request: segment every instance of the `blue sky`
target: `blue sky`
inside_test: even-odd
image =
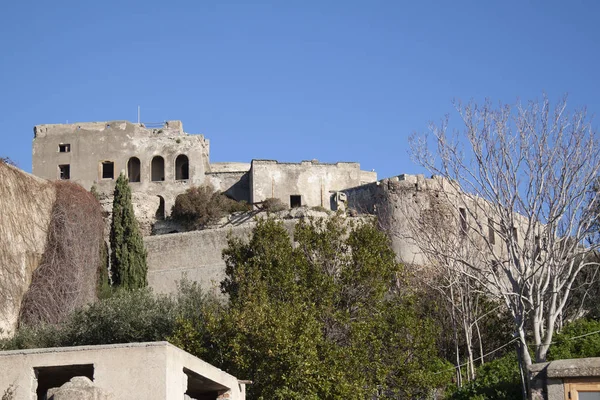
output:
[[[145,122],[181,119],[188,133],[204,133],[211,141],[211,161],[249,161],[255,157],[291,161],[315,158],[325,162],[359,161],[364,169],[376,169],[380,178],[423,171],[409,160],[407,137],[414,132],[425,132],[430,121],[438,121],[453,110],[451,99],[508,101],[536,99],[546,92],[553,101],[568,92],[571,106],[587,106],[590,113],[600,113],[599,81],[600,1],[561,1],[236,1],[93,1],[0,0],[0,52],[0,156],[8,156],[30,172],[32,129],[35,124],[127,119],[135,122],[138,104]]]

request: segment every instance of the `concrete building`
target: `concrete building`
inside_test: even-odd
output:
[[[302,206],[320,206],[330,210],[333,192],[374,181],[378,178],[375,172],[361,171],[358,163],[346,163],[324,164],[315,160],[298,163],[284,163],[266,160],[254,160],[250,163],[209,163],[209,141],[202,135],[192,135],[184,132],[181,121],[168,121],[161,125],[150,127],[125,121],[43,125],[35,126],[33,145],[33,174],[46,179],[71,179],[89,190],[94,184],[99,192],[110,193],[119,174],[123,172],[128,176],[133,192],[159,199],[156,215],[160,218],[169,214],[176,196],[192,186],[207,184],[235,199],[255,203],[274,196],[291,207]]]
[[[225,399],[232,400],[245,400],[245,383],[215,367],[166,342],[152,342],[111,345],[87,346],[8,351],[0,352],[0,396],[12,393],[12,400],[52,399],[57,400],[106,400],[110,399],[145,400],[182,400],[186,399],[209,400]]]
[[[529,395],[531,400],[595,400],[600,399],[600,358],[583,358],[579,359],[566,359],[534,364],[529,367],[530,391]]]

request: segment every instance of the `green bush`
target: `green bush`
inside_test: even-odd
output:
[[[194,329],[202,331],[204,316],[209,317],[220,311],[222,307],[216,298],[203,292],[196,282],[180,281],[177,297],[154,294],[152,290],[147,288],[129,291],[118,289],[107,293],[107,297],[77,310],[70,314],[63,323],[55,325],[46,324],[22,325],[12,338],[0,340],[0,350],[121,343],[168,340],[178,326],[177,321],[184,318],[194,322]]]
[[[487,400],[522,399],[521,383],[518,362],[516,352],[513,351],[500,358],[486,363],[477,369],[476,379],[470,382],[450,395],[449,398],[453,400],[470,400],[468,399]]]
[[[600,326],[600,321],[596,320],[581,319],[570,323],[565,326],[560,333],[554,335],[554,344],[550,347],[548,355],[548,360],[566,359],[574,358],[595,357],[600,357]]]
[[[216,222],[221,218],[234,212],[249,211],[251,207],[245,202],[239,202],[231,199],[219,192],[215,192],[213,188],[208,185],[189,188],[185,193],[178,195],[173,206],[171,215],[172,219],[182,223],[192,229],[202,229],[211,224]]]
[[[176,303],[168,297],[154,294],[151,290],[141,289],[128,292],[119,290],[111,297],[74,312],[62,329],[62,343],[66,346],[104,344],[153,341],[164,340],[173,330],[177,314]]]

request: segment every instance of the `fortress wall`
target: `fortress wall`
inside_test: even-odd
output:
[[[359,186],[361,182],[362,172],[358,163],[351,163],[341,162],[333,164],[320,163],[316,160],[297,163],[285,163],[269,160],[253,160],[250,179],[252,190],[251,202],[257,203],[271,197],[280,199],[284,204],[291,205],[291,196],[301,196],[301,206],[321,206],[331,210],[331,200],[332,192],[339,191],[345,188]]]
[[[145,243],[148,254],[147,260],[148,264],[148,278],[149,284],[157,293],[174,293],[177,289],[177,283],[183,278],[198,282],[202,288],[208,291],[213,290],[220,294],[219,284],[225,277],[225,264],[222,258],[222,252],[227,246],[227,238],[230,234],[236,237],[249,238],[256,223],[249,223],[239,227],[230,227],[190,232],[153,236],[144,238]],[[284,223],[289,232],[293,231],[295,221],[285,221]]]
[[[430,209],[432,205],[431,195],[440,188],[440,181],[436,179],[425,179],[423,175],[400,175],[372,183],[344,190],[342,191],[347,194],[348,207],[362,213],[377,215],[378,222],[382,228],[389,232],[393,250],[397,254],[399,261],[409,264],[422,264],[424,260],[423,256],[417,245],[411,240],[412,234],[407,222],[407,214],[419,213],[425,209]]]
[[[216,190],[224,193],[228,196],[238,201],[243,201],[250,202],[250,191],[249,172],[245,171],[240,171],[238,172],[211,172],[206,174],[207,182]]]

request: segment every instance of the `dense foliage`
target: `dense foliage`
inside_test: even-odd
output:
[[[117,180],[113,198],[112,220],[110,233],[111,265],[111,279],[113,285],[127,289],[141,288],[147,286],[147,275],[146,252],[143,241],[133,209],[131,198],[131,191],[126,178],[122,173]]]
[[[46,324],[22,325],[11,339],[0,341],[0,350],[14,349],[103,344],[154,341],[166,340],[173,334],[178,319],[190,319],[196,317],[201,309],[213,306],[218,307],[216,300],[207,297],[195,283],[181,282],[177,297],[157,295],[147,288],[132,290],[115,290],[107,297],[87,306],[75,310],[60,324]]]
[[[477,369],[477,378],[473,381],[467,383],[464,387],[457,390],[449,397],[453,400],[499,400],[522,399],[522,392],[518,360],[514,350],[504,356],[483,365]]]
[[[600,357],[600,320],[582,319],[567,324],[555,337],[555,343],[550,349],[548,358],[551,360],[590,357]]]
[[[187,350],[207,358],[236,376],[254,381],[249,390],[250,397],[257,399],[313,399],[368,398],[378,394],[383,398],[425,398],[448,380],[448,374],[434,372],[447,370],[448,365],[436,357],[435,337],[438,332],[433,322],[417,314],[414,300],[403,281],[403,268],[396,262],[387,237],[370,224],[351,226],[340,216],[329,219],[298,222],[294,236],[297,245],[293,246],[288,233],[280,222],[270,219],[259,221],[249,242],[231,238],[225,254],[227,278],[222,284],[223,291],[229,295],[228,311],[216,318],[207,314],[198,319],[206,324],[198,330],[191,321],[179,321],[177,332],[172,339]],[[207,330],[212,332],[208,341],[201,334]]]
[[[223,194],[215,191],[210,185],[204,185],[190,188],[183,193],[177,196],[175,203],[172,209],[171,218],[182,223],[192,229],[202,229],[208,225],[216,222],[221,218],[233,212],[250,210],[249,204],[243,202],[239,202],[229,198]]]

